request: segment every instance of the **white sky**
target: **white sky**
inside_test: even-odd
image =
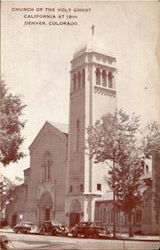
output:
[[[22,147],[27,156],[16,164],[12,164],[3,171],[3,173],[14,180],[14,176],[23,176],[23,169],[29,167],[29,153],[28,148],[35,137],[46,120],[68,123],[69,111],[70,62],[72,58],[74,51],[83,44],[87,40],[91,33],[91,25],[95,24],[95,37],[98,43],[106,48],[107,53],[116,57],[118,73],[116,82],[117,86],[119,108],[122,108],[128,112],[134,112],[141,116],[143,123],[153,120],[160,120],[160,97],[160,84],[159,86],[160,72],[159,68],[160,60],[160,36],[159,32],[160,14],[160,6],[158,2],[88,2],[21,2],[10,2],[6,1],[2,3],[1,18],[2,24],[1,53],[2,73],[6,81],[7,85],[13,93],[23,95],[23,100],[27,107],[24,111],[24,120],[27,120],[23,134],[26,139]],[[53,8],[59,7],[70,8],[91,8],[90,14],[78,13],[78,26],[34,26],[28,25],[24,26],[24,20],[23,16],[27,12],[15,11],[11,11],[12,7],[17,8],[24,7],[35,8],[39,7],[44,8],[48,7]],[[40,14],[48,14],[44,12]]]

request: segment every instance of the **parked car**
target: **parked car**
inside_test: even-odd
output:
[[[97,238],[102,237],[106,235],[106,229],[105,231],[104,227],[97,226],[94,222],[80,222],[80,223],[74,226],[70,231],[70,232],[74,238],[75,237],[82,236],[87,238],[91,237],[93,238]]]
[[[38,234],[40,230],[35,224],[28,222],[24,222],[20,223],[15,226],[14,225],[13,231],[16,233],[23,233],[34,234]]]
[[[0,220],[0,228],[2,228],[6,226],[7,226],[8,223],[6,222],[8,221],[2,218]]]
[[[60,223],[50,220],[48,221],[44,221],[40,230],[40,234],[44,235],[48,234],[47,235],[49,234],[50,235],[58,235],[67,236],[68,234],[68,229]]]

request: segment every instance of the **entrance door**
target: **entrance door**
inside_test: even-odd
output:
[[[17,223],[17,214],[13,214],[12,216],[11,227],[14,227]]]
[[[76,225],[74,224],[78,224],[80,221],[80,213],[70,213],[69,222],[69,227],[72,227]]]
[[[45,220],[50,220],[50,208],[46,208],[45,211]]]

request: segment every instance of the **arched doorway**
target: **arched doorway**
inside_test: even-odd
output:
[[[48,191],[46,192],[45,192],[41,195],[39,203],[39,222],[40,224],[44,221],[52,219],[52,199],[51,195]]]
[[[72,227],[76,224],[80,222],[81,206],[80,202],[76,199],[74,199],[71,203],[70,207],[69,222],[69,227]]]

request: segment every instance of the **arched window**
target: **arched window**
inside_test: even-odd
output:
[[[73,93],[76,89],[76,74],[74,74],[73,77]]]
[[[103,211],[103,221],[105,224],[106,220],[106,208],[104,208]]]
[[[47,181],[50,180],[50,170],[52,163],[52,159],[51,155],[48,151],[46,152],[45,152],[42,160],[43,164],[42,162],[42,179],[43,181]]]
[[[109,72],[108,75],[108,86],[109,88],[113,88],[113,77],[112,72]]]
[[[96,71],[96,85],[100,85],[100,69],[97,68]]]
[[[146,174],[149,173],[149,167],[150,166],[146,165]]]
[[[81,76],[80,71],[78,71],[77,76],[77,89],[81,88],[80,87],[81,81]]]
[[[79,149],[79,137],[80,127],[80,123],[78,119],[76,122],[76,150],[78,153]]]
[[[99,218],[102,222],[103,218],[103,209],[104,208],[100,207],[99,214]]]
[[[73,187],[74,186],[70,185],[69,190],[71,193],[73,191]]]
[[[85,69],[83,69],[82,72],[82,86],[85,86]]]
[[[107,78],[106,71],[104,69],[102,72],[102,86],[105,87],[107,86]]]

